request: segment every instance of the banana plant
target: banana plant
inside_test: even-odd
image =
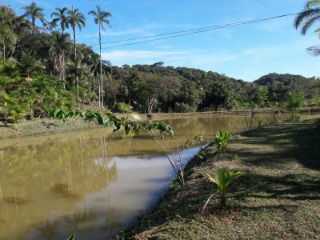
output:
[[[224,167],[220,167],[216,168],[212,175],[207,173],[203,173],[204,176],[211,182],[212,182],[217,185],[218,189],[218,192],[220,196],[220,203],[222,207],[226,207],[227,191],[232,182],[238,177],[243,175],[246,173],[239,171],[233,171],[228,168],[230,167],[225,166]],[[202,213],[205,210],[210,200],[216,193],[215,193],[210,196],[202,209]]]

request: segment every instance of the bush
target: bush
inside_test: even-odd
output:
[[[119,102],[117,105],[118,109],[123,113],[132,112],[133,107],[123,102]]]

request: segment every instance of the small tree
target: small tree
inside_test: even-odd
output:
[[[306,103],[306,101],[304,97],[303,93],[300,92],[295,94],[296,93],[289,92],[289,99],[287,103],[287,109],[291,111],[292,115],[292,119],[299,119],[299,108],[305,105]]]
[[[132,111],[133,107],[123,102],[121,102],[117,104],[118,109],[123,113],[127,113]]]

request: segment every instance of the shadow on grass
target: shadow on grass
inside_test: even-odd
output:
[[[208,209],[210,215],[226,217],[230,216],[238,211],[244,213],[249,211],[258,213],[267,209],[277,209],[285,212],[294,211],[297,206],[292,200],[320,200],[319,190],[320,182],[320,176],[316,178],[305,174],[290,174],[283,176],[269,176],[258,174],[253,174],[249,173],[240,177],[231,186],[228,192],[229,209],[221,209],[219,206],[219,197],[217,193],[211,200]],[[152,227],[170,223],[171,219],[176,222],[178,218],[182,221],[191,221],[199,217],[202,207],[210,195],[217,191],[217,187],[203,178],[197,180],[196,184],[184,186],[177,191],[176,194],[170,195],[151,213],[141,217],[139,226],[134,229],[134,232],[140,232]],[[252,198],[256,199],[255,206],[242,201]],[[261,204],[256,205],[257,201],[261,200]],[[285,202],[278,202],[281,198]],[[266,201],[267,199],[272,201]]]
[[[263,153],[259,152],[258,154],[261,158],[254,158],[258,160],[247,162],[256,165],[260,165],[276,163],[281,163],[282,160],[289,161],[297,161],[305,167],[309,169],[320,170],[320,120],[309,120],[286,125],[288,124],[270,126],[266,128],[261,128],[245,132],[242,135],[249,138],[240,141],[243,144],[248,144],[255,145],[262,148],[269,145],[274,147],[279,150],[274,153]],[[255,154],[254,152],[238,151],[230,151],[234,154],[245,159],[247,156],[251,156]]]
[[[320,184],[320,176],[316,177],[303,174],[290,174],[283,176],[269,176],[254,174],[248,174],[241,177],[238,182],[237,191],[234,195],[235,198],[241,199],[245,197],[262,198],[286,199],[297,200],[320,200],[319,190]]]

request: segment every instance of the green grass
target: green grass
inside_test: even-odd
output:
[[[186,171],[186,185],[180,188],[175,188],[163,198],[159,205],[150,213],[143,216],[135,227],[125,233],[122,237],[126,239],[320,239],[320,123],[320,119],[313,118],[308,120],[275,124],[252,130],[233,136],[226,152],[219,154],[214,153],[214,147],[210,146],[192,160]],[[238,178],[230,188],[227,209],[220,209],[218,195],[210,201],[207,212],[201,216],[201,208],[216,186],[207,181],[200,172],[204,171],[208,172],[213,171],[214,166],[228,165],[231,169],[245,171],[247,174]]]

